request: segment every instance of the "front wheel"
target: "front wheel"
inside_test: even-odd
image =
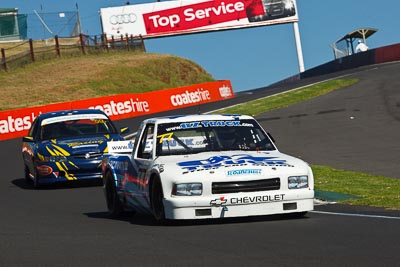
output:
[[[110,217],[115,218],[119,216],[123,211],[123,208],[121,200],[119,198],[116,188],[115,181],[111,172],[107,172],[107,173],[104,179],[104,192],[105,194],[108,211]]]
[[[33,175],[33,186],[35,189],[39,189],[41,186],[39,182],[39,175],[37,170],[37,166],[35,162],[34,166]]]
[[[36,164],[34,164],[34,168],[33,175],[32,175],[28,166],[26,165],[24,165],[24,172],[25,180],[28,184],[32,184],[35,189],[41,188],[40,187],[38,180],[38,174],[36,168]]]
[[[25,181],[30,184],[32,181],[31,177],[30,176],[30,171],[27,165],[24,165],[24,173]]]
[[[160,180],[157,176],[153,181],[152,183],[151,190],[151,205],[153,213],[154,218],[159,222],[164,222],[165,220],[165,213],[163,201],[164,196],[163,195],[162,185]]]

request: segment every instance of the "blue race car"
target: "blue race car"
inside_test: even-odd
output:
[[[101,165],[103,153],[107,152],[107,141],[114,141],[125,140],[120,134],[129,131],[129,128],[124,128],[119,131],[105,113],[99,110],[90,109],[86,110],[74,110],[51,112],[39,115],[35,120],[32,125],[27,136],[23,137],[22,144],[22,153],[24,164],[25,179],[29,182],[33,181],[34,188],[38,188],[41,184],[49,184],[59,182],[66,182],[75,180],[92,179],[101,179]]]

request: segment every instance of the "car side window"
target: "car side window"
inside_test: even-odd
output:
[[[147,125],[145,129],[141,139],[138,153],[138,157],[141,158],[150,159],[152,154],[153,148],[154,129],[154,125],[152,124],[148,125]]]
[[[35,119],[32,125],[32,126],[29,131],[28,134],[29,137],[37,138],[38,126],[39,128],[38,124],[39,125],[38,121],[40,120],[36,119]]]

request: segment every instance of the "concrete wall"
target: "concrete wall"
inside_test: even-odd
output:
[[[314,77],[322,75],[326,75],[340,71],[351,69],[363,66],[382,63],[396,61],[400,60],[400,43],[387,46],[369,50],[365,52],[362,52],[334,60],[313,68],[297,74],[280,81],[269,86],[269,87],[273,87],[298,81],[302,79]]]
[[[334,60],[322,65],[315,67],[304,72],[299,74],[300,79],[323,75],[339,71],[355,68],[367,65],[375,64],[394,61],[400,60],[400,44],[396,44],[369,50],[365,52],[362,52]]]

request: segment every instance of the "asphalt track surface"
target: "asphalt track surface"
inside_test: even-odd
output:
[[[332,204],[319,205],[303,219],[292,219],[270,216],[233,219],[180,222],[165,226],[156,225],[150,216],[127,214],[119,219],[108,219],[102,188],[95,184],[82,184],[46,188],[36,191],[24,181],[19,139],[0,141],[0,160],[2,168],[0,183],[0,266],[400,266],[400,211],[391,211],[375,208]],[[397,77],[400,72],[400,63],[367,67],[336,74],[360,78],[359,83],[317,98],[285,108],[268,112],[257,117],[266,129],[275,136],[280,151],[300,157],[311,163],[399,178],[400,153],[400,82]],[[276,93],[331,77],[325,76],[286,85],[243,92],[230,100],[172,112],[183,114],[203,112]],[[133,130],[143,117],[116,122],[120,126],[128,124]]]

